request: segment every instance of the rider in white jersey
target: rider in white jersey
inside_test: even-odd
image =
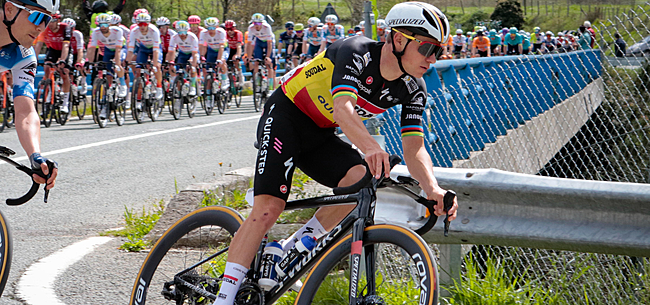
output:
[[[36,71],[37,63],[32,46],[35,39],[45,28],[51,19],[51,15],[57,12],[60,0],[13,0],[2,2],[3,8],[0,12],[3,21],[0,25],[0,72],[11,71],[13,75],[13,87],[15,118],[14,123],[18,137],[22,146],[29,158],[32,169],[40,171],[46,175],[50,173],[46,164],[47,159],[40,155],[40,118],[34,106],[34,78]],[[58,170],[56,166],[47,182],[47,189],[51,189],[54,185]],[[46,180],[38,175],[34,174],[33,178],[36,183],[46,183]]]
[[[325,19],[326,23],[326,27],[323,28],[321,34],[322,39],[319,52],[321,52],[327,47],[337,40],[345,38],[345,34],[343,26],[338,24],[338,16],[331,14],[333,15],[327,15]]]
[[[193,33],[189,32],[190,26],[188,22],[184,21],[179,21],[176,25],[177,34],[172,37],[169,44],[168,54],[166,61],[173,63],[175,58],[178,64],[185,64],[189,61],[192,67],[190,72],[191,80],[190,95],[197,95],[196,84],[197,67],[200,59],[199,57],[198,38]],[[176,50],[178,48],[178,56],[176,59]]]
[[[320,19],[316,17],[312,17],[308,19],[308,28],[303,37],[303,53],[310,58],[316,56],[319,52],[322,40],[323,40],[322,36],[318,28],[318,24],[320,23]]]
[[[207,29],[200,33],[199,42],[200,54],[205,57],[207,63],[217,63],[221,70],[220,76],[221,82],[221,88],[226,91],[229,86],[229,83],[227,79],[227,73],[226,75],[227,67],[224,60],[222,60],[224,51],[224,46],[227,42],[226,33],[224,29],[219,27],[219,20],[215,17],[210,17],[204,20],[204,23]],[[203,72],[203,77],[206,78],[206,69]]]
[[[273,47],[275,40],[275,36],[270,25],[266,21],[264,15],[255,12],[252,17],[252,23],[248,28],[248,37],[246,50],[248,55],[245,61],[247,66],[249,58],[262,59],[269,73],[269,78],[274,81],[269,83],[271,86],[271,91],[275,86],[275,72],[273,69],[274,64]],[[254,76],[258,70],[258,63],[254,61],[253,68]]]
[[[103,62],[107,63],[107,70],[110,72],[108,78],[109,84],[112,80],[113,64],[109,61],[113,58],[115,65],[114,69],[119,79],[118,92],[118,96],[122,98],[126,97],[127,93],[127,88],[124,76],[124,70],[122,67],[121,63],[125,58],[121,55],[124,39],[122,31],[119,27],[109,26],[111,16],[107,14],[100,14],[96,19],[99,24],[99,26],[94,29],[90,39],[89,47],[87,55],[87,61],[94,57],[98,43],[102,43],[104,47],[104,51]],[[102,107],[100,114],[100,119],[106,119],[107,107]]]
[[[151,19],[150,15],[145,13],[141,13],[136,18],[139,28],[131,32],[131,33],[128,45],[128,53],[127,58],[130,58],[134,55],[136,55],[136,64],[145,64],[150,57],[152,59],[153,69],[156,79],[156,91],[155,98],[160,101],[163,97],[162,82],[162,72],[161,68],[162,58],[162,54],[160,50],[161,40],[160,33],[157,27],[150,23]],[[135,67],[135,76],[140,78],[140,66]],[[136,43],[139,46],[137,54],[133,54]],[[139,103],[135,106],[140,110],[141,104]]]

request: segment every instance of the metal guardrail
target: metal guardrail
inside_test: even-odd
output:
[[[449,237],[444,237],[441,220],[424,238],[427,242],[442,244],[480,244],[550,249],[650,257],[650,185],[644,184],[554,178],[514,173],[490,169],[456,169],[435,167],[434,172],[440,187],[457,191],[459,206],[458,217],[451,225]],[[394,223],[417,229],[422,223],[423,208],[405,196],[381,189],[378,195],[376,220]],[[406,166],[398,165],[391,173],[391,177],[409,176]]]

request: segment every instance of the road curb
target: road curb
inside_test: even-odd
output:
[[[171,199],[167,204],[161,217],[154,227],[144,238],[155,243],[170,226],[185,215],[199,208],[206,191],[212,192],[218,194],[222,194],[224,190],[235,188],[248,188],[250,181],[254,175],[254,167],[246,167],[231,171],[226,173],[215,181],[206,183],[194,183],[182,190]]]

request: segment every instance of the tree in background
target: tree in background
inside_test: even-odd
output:
[[[493,20],[500,20],[503,27],[513,27],[521,28],[524,23],[524,17],[523,12],[521,8],[521,4],[516,0],[500,0],[497,4],[490,18]]]

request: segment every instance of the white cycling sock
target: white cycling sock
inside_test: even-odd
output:
[[[248,269],[236,263],[231,262],[227,262],[225,268],[223,279],[219,292],[217,294],[217,298],[213,304],[214,305],[234,305],[234,299],[243,279],[247,273]]]
[[[70,92],[64,92],[63,103],[63,107],[68,106],[70,94]]]
[[[291,249],[298,240],[304,236],[309,236],[318,239],[328,233],[327,232],[322,225],[314,215],[308,222],[291,236],[284,241],[282,245],[285,252]]]

